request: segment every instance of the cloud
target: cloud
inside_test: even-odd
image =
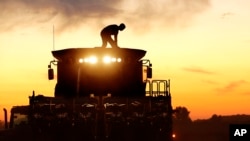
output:
[[[76,28],[83,24],[90,26],[88,22],[92,21],[97,24],[102,24],[106,20],[110,20],[119,19],[119,22],[128,22],[135,31],[145,31],[146,27],[152,27],[156,23],[163,27],[170,28],[177,26],[184,26],[188,25],[196,15],[207,9],[210,4],[210,0],[157,0],[151,1],[145,0],[141,1],[127,0],[0,0],[0,31],[6,31],[17,28],[28,27],[45,23],[56,23],[60,31],[63,31],[70,28]]]
[[[156,27],[160,29],[162,29],[162,27],[170,29],[177,27],[184,27],[189,26],[189,25],[193,20],[196,15],[200,14],[207,9],[210,5],[210,1],[208,0],[165,0],[147,1],[143,0],[145,1],[138,1],[138,3],[136,9],[132,12],[134,12],[129,18],[129,20],[133,21],[137,21],[134,23],[139,27],[144,27],[143,30],[145,30],[145,27],[150,27],[156,23],[158,23]]]
[[[250,91],[246,92],[244,92],[243,95],[250,95]]]
[[[1,30],[6,29],[11,29],[17,26],[33,25],[47,22],[51,21],[52,22],[58,22],[61,30],[68,27],[77,26],[82,23],[93,18],[100,19],[110,18],[114,17],[121,12],[121,11],[116,8],[121,1],[117,0],[0,0],[1,5],[0,6],[0,13],[1,23],[0,21]]]
[[[210,80],[202,80],[202,82],[207,84],[216,85],[218,84],[218,82]]]
[[[206,74],[210,75],[215,74],[214,72],[206,70],[202,68],[198,67],[186,67],[181,69],[188,72],[198,73],[202,74]]]
[[[225,86],[224,87],[215,89],[217,92],[222,93],[226,93],[231,92],[243,85],[247,84],[248,82],[245,80],[237,80],[239,81],[235,81],[231,82]]]

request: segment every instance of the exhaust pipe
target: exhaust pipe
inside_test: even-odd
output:
[[[5,129],[8,129],[8,125],[7,116],[7,112],[6,108],[3,108],[4,113],[4,117]]]

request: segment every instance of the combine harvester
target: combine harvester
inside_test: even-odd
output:
[[[57,59],[51,61],[48,66],[48,80],[54,79],[54,72],[53,67],[57,66],[57,83],[55,87],[54,97],[49,97],[42,95],[36,95],[35,92],[29,97],[29,105],[25,106],[14,106],[11,110],[10,123],[6,126],[7,130],[0,132],[0,141],[5,140],[10,141],[14,140],[35,141],[101,141],[172,141],[172,110],[169,80],[151,80],[152,76],[152,65],[150,60],[142,59],[146,54],[145,50],[126,48],[103,48],[98,47],[94,48],[72,48],[52,51],[53,56]]]

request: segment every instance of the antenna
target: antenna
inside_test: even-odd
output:
[[[54,24],[53,26],[53,52],[55,49],[55,43],[54,30]]]

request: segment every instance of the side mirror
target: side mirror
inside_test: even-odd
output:
[[[147,78],[152,78],[152,68],[151,67],[147,67]]]
[[[48,78],[49,80],[53,80],[54,78],[54,70],[51,68],[49,68],[48,71]]]

